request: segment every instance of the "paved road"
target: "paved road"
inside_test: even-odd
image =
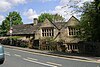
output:
[[[99,62],[91,61],[84,60],[74,59],[65,58],[53,56],[41,54],[36,53],[32,52],[28,52],[20,50],[8,48],[5,48],[5,53],[6,59],[4,63],[5,64],[0,65],[0,67],[100,67],[100,63]]]

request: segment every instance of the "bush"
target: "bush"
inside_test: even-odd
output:
[[[25,48],[28,47],[28,42],[23,40],[15,39],[17,38],[12,38],[12,44],[11,42],[10,44],[11,40],[10,41],[11,38],[7,38],[3,40],[2,39],[1,44],[13,46],[21,47]]]
[[[57,42],[53,40],[55,39],[51,38],[43,38],[45,39],[41,39],[41,43],[40,46],[42,50],[50,50],[57,51]]]
[[[21,44],[17,46],[21,47],[25,48],[28,47],[28,42],[26,41],[22,41],[21,39],[20,43]]]
[[[1,42],[1,44],[8,45],[10,45],[10,39],[6,38],[7,39],[3,39]]]

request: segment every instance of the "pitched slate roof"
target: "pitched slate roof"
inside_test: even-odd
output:
[[[40,27],[42,23],[38,23],[38,24],[33,26],[34,31],[38,30]]]
[[[34,28],[32,24],[23,24],[21,25],[16,25],[12,27],[13,29],[12,35],[23,35],[34,34]],[[9,31],[7,34],[8,35],[10,35]]]
[[[57,26],[56,27],[60,30],[65,24],[65,22],[56,22],[52,23]]]

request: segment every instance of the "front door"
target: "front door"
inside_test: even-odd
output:
[[[34,40],[33,45],[34,50],[35,49],[39,49],[39,40]]]

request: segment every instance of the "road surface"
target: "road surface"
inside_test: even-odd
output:
[[[42,54],[31,52],[24,51],[15,49],[7,48],[5,48],[5,56],[6,58],[4,64],[0,65],[0,67],[100,67],[100,63],[98,62],[83,60],[77,59],[65,58],[61,57],[53,56]]]

